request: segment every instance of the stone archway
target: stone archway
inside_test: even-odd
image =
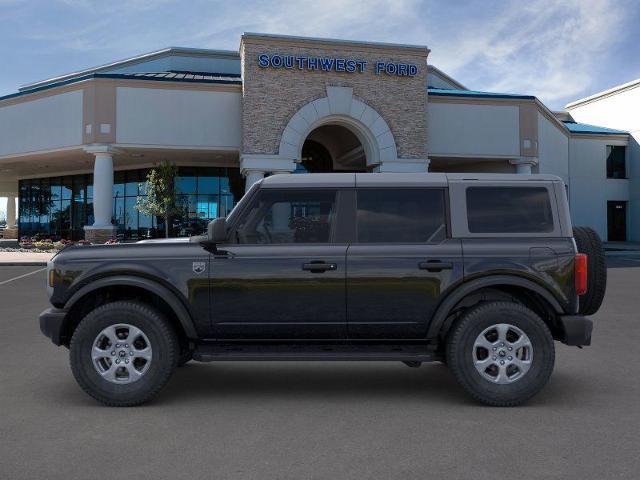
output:
[[[278,155],[282,158],[287,158],[299,163],[301,159],[303,146],[310,133],[325,125],[334,125],[346,128],[357,137],[364,151],[367,167],[372,168],[386,162],[392,162],[397,160],[397,152],[395,140],[388,125],[380,114],[363,102],[353,97],[352,88],[327,86],[327,96],[307,103],[292,116],[282,133]]]

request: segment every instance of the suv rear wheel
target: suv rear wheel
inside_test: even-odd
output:
[[[547,382],[553,370],[555,353],[552,335],[544,322],[532,311],[520,304],[512,302],[493,302],[478,305],[465,312],[453,327],[449,335],[446,347],[447,364],[460,385],[477,400],[490,406],[513,406],[523,403],[540,391]]]
[[[129,301],[119,301],[100,306],[88,314],[80,323],[73,334],[70,346],[70,360],[72,371],[77,381],[84,391],[102,403],[112,406],[131,406],[143,403],[157,393],[168,381],[178,361],[179,346],[175,333],[165,318],[156,310],[145,304]]]

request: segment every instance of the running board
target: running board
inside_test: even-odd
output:
[[[199,345],[193,353],[193,359],[202,362],[225,361],[390,361],[413,362],[428,362],[437,360],[436,355],[428,349],[426,345],[379,344],[373,345],[343,344],[255,344],[213,343],[209,344]]]

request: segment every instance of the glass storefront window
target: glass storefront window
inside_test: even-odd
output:
[[[93,198],[93,175],[91,174],[87,176],[86,181],[87,198]]]
[[[124,198],[125,194],[125,172],[119,171],[114,172],[113,194],[114,198]]]
[[[199,177],[198,186],[198,193],[203,194],[215,194],[215,195],[219,194],[220,182],[218,177]]]
[[[64,200],[70,200],[72,197],[72,177],[64,177],[60,180],[62,180],[61,185],[61,199]]]
[[[19,227],[21,236],[35,236],[57,240],[62,238],[77,240],[84,238],[83,226],[93,224],[93,175],[82,175],[39,179],[21,180],[19,188]],[[179,193],[177,204],[183,212],[171,219],[170,235],[175,236],[189,236],[203,233],[209,221],[219,216],[226,216],[243,194],[244,182],[237,168],[181,167],[175,181],[176,189]],[[113,223],[117,228],[117,237],[123,240],[134,240],[164,236],[164,219],[144,215],[136,210],[137,198],[145,195],[145,181],[148,170],[119,171],[114,173],[113,203]]]
[[[179,176],[175,178],[175,188],[177,194],[187,194],[194,193],[197,189],[197,177],[193,176]]]
[[[93,225],[93,175],[73,175],[73,176],[20,180],[19,221],[20,235],[58,240],[62,238],[77,240],[84,238],[84,225]],[[175,181],[177,190],[180,194],[177,202],[183,213],[172,218],[170,232],[172,236],[185,236],[198,235],[206,231],[207,223],[214,218],[227,215],[244,192],[244,182],[237,168],[180,167]],[[117,229],[118,239],[134,240],[164,236],[164,219],[144,215],[135,208],[138,196],[145,196],[145,181],[148,169],[115,172],[113,192],[113,222]]]

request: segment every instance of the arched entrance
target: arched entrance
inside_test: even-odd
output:
[[[367,162],[365,150],[359,138],[347,127],[336,124],[326,124],[313,129],[308,135],[303,143],[298,170],[310,173],[341,172],[367,172]]]
[[[355,172],[372,171],[379,168],[385,162],[392,164],[397,161],[397,152],[394,138],[385,120],[373,109],[361,101],[353,97],[352,89],[348,87],[327,86],[327,97],[317,99],[305,105],[292,116],[283,131],[277,156],[283,159],[290,159],[297,163],[299,171],[322,172]]]

